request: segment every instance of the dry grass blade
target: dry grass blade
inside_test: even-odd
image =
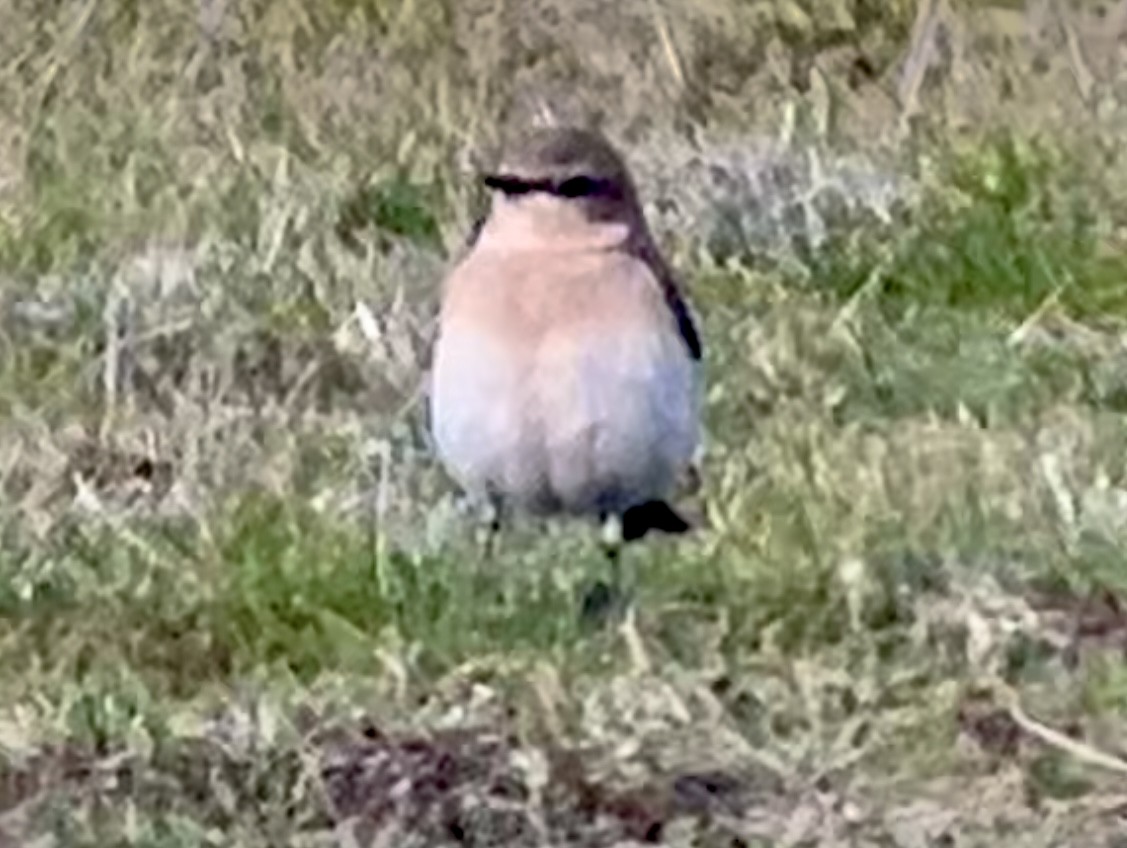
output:
[[[1127,258],[1125,73],[1120,42],[1127,4],[966,4],[938,0],[792,1],[336,0],[329,2],[0,0],[0,795],[0,843],[19,845],[391,844],[564,845],[1110,845],[1122,837],[1124,755],[1112,742],[1127,733],[1127,430]],[[708,520],[680,539],[647,539],[625,553],[635,607],[621,627],[593,627],[578,614],[587,588],[606,578],[606,561],[585,527],[517,522],[488,558],[433,456],[422,401],[440,277],[463,248],[487,201],[475,177],[490,146],[526,123],[596,122],[628,153],[648,215],[688,289],[704,340],[708,437],[684,491]]]
[[[1010,693],[1009,698],[1008,713],[1017,725],[1024,731],[1049,746],[1057,749],[1086,764],[1127,776],[1127,761],[1121,758],[1100,750],[1089,744],[1072,738],[1030,717],[1019,704],[1015,694]]]

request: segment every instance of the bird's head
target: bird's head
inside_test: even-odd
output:
[[[571,127],[539,127],[506,145],[499,167],[483,176],[483,183],[494,193],[489,227],[510,236],[519,233],[525,238],[552,237],[564,240],[598,234],[625,240],[644,228],[644,221],[634,185],[624,160],[607,139],[597,132]]]

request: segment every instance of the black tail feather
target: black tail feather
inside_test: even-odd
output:
[[[629,508],[622,514],[622,541],[627,542],[641,539],[652,530],[670,534],[684,534],[693,527],[667,503],[659,500],[653,500]]]

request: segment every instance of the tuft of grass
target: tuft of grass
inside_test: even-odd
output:
[[[1124,212],[1108,69],[1082,54],[1102,29],[1061,10],[1066,39],[1038,35],[1015,9],[943,9],[931,42],[912,43],[917,7],[899,0],[588,4],[545,0],[482,11],[461,3],[58,2],[0,1],[0,424],[0,843],[88,845],[473,844],[820,844],[823,833],[871,844],[1101,844],[1119,831],[1092,811],[1117,791],[1117,774],[1020,726],[1010,705],[1112,757],[1127,720],[1122,675],[1127,429],[1123,426]],[[623,563],[637,605],[632,627],[594,627],[579,618],[582,596],[608,571],[588,526],[518,522],[487,561],[429,449],[420,398],[440,274],[481,198],[466,176],[489,145],[547,105],[566,119],[595,115],[623,145],[694,302],[706,341],[706,456],[698,532],[631,547]],[[929,58],[910,122],[891,98],[909,54]],[[958,120],[997,108],[995,124],[960,129]],[[1092,69],[1091,99],[1077,102],[1078,67]]]

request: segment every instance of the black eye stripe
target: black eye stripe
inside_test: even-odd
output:
[[[603,196],[611,196],[614,192],[614,184],[608,180],[601,180],[583,176],[578,176],[563,181],[556,188],[556,193],[564,197]]]
[[[507,195],[517,195],[546,190],[547,186],[544,182],[530,181],[517,177],[501,175],[487,175],[483,178],[483,182],[488,188],[499,191]]]
[[[483,182],[488,188],[499,191],[509,196],[540,192],[568,198],[588,197],[592,196],[615,197],[619,194],[613,181],[594,178],[582,175],[568,178],[561,181],[547,180],[531,180],[515,176],[503,175],[484,175]]]

